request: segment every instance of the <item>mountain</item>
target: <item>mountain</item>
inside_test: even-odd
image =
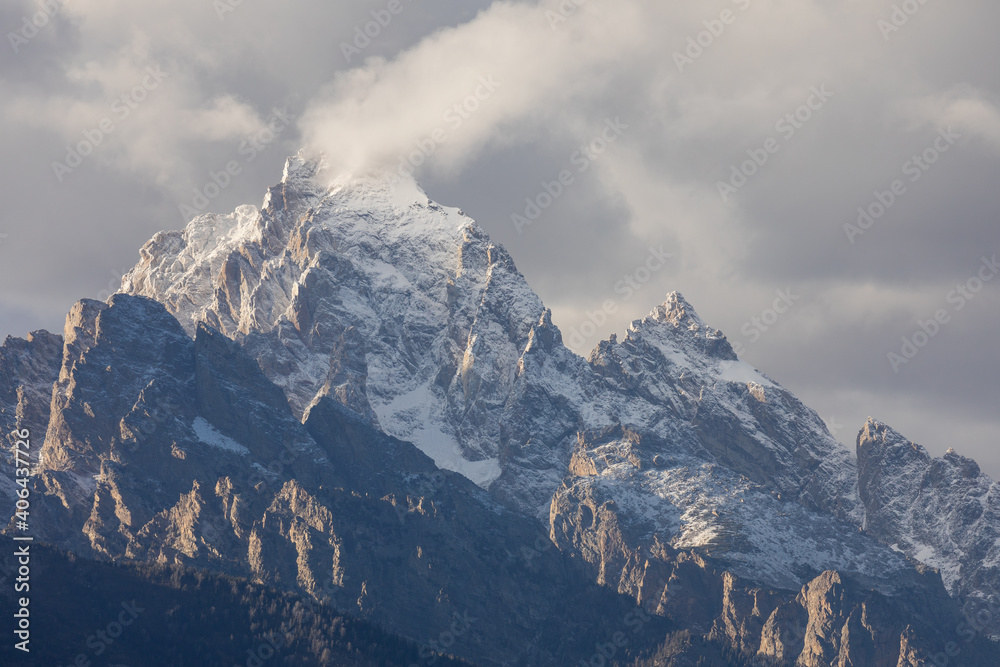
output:
[[[31,477],[35,536],[84,557],[119,562],[173,563],[246,578],[364,617],[421,644],[442,633],[457,613],[483,619],[450,652],[480,664],[567,664],[614,659],[622,664],[681,664],[922,665],[956,641],[967,664],[995,664],[999,649],[984,637],[997,634],[974,613],[996,595],[996,491],[972,461],[950,454],[940,463],[874,421],[861,432],[857,459],[831,436],[817,414],[768,377],[739,359],[723,333],[707,325],[677,292],[583,359],[565,347],[559,330],[506,251],[461,211],[432,203],[413,181],[370,175],[346,177],[327,174],[324,162],[299,156],[288,160],[281,183],[269,190],[261,208],[242,206],[230,215],[202,215],[178,232],[159,232],[141,249],[139,262],[107,303],[83,300],[71,309],[62,338],[42,332],[0,347],[0,409],[8,426],[30,428],[42,452]]]

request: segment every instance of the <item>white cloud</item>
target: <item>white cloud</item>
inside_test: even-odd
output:
[[[957,130],[987,141],[996,149],[1000,149],[1000,108],[990,99],[990,95],[969,85],[963,85],[943,93],[924,97],[904,103],[903,112],[915,125],[930,124],[942,127],[953,127]]]

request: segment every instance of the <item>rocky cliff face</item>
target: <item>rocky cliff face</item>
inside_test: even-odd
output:
[[[663,542],[675,548],[693,548],[722,562],[737,575],[771,586],[794,590],[827,569],[841,571],[863,579],[867,585],[890,594],[911,579],[913,564],[845,521],[809,509],[719,465],[680,455],[667,442],[644,436],[633,430],[615,427],[603,431],[582,433],[572,462],[571,473],[553,498],[549,521],[557,544],[579,552],[585,561],[601,563],[601,569],[620,579],[608,582],[623,592],[633,593],[623,567],[634,554],[644,553]],[[601,521],[613,519],[620,532],[619,553],[609,552],[601,541]]]
[[[609,618],[639,628],[628,649],[632,656],[650,649],[674,627],[745,657],[771,658],[811,666],[833,664],[916,665],[948,636],[939,629],[955,626],[958,613],[936,574],[913,569],[898,555],[877,581],[852,579],[835,571],[795,573],[807,583],[761,587],[759,571],[744,579],[733,572],[735,545],[724,548],[724,527],[713,546],[685,549],[659,541],[673,530],[669,525],[634,524],[635,512],[622,512],[600,484],[586,485],[627,461],[636,469],[671,470],[702,498],[666,496],[701,517],[720,513],[699,504],[724,495],[721,484],[739,485],[735,479],[700,476],[636,433],[620,427],[581,435],[566,484],[553,498],[548,536],[532,519],[508,511],[463,476],[441,470],[412,444],[385,435],[329,396],[313,402],[304,424],[294,418],[283,395],[239,345],[202,324],[191,341],[158,302],[118,294],[107,305],[83,301],[69,314],[64,365],[54,392],[52,423],[40,471],[34,479],[42,538],[81,553],[110,559],[186,564],[251,577],[265,584],[296,590],[378,622],[407,637],[425,641],[447,631],[455,617],[503,620],[474,625],[454,652],[482,663],[567,664],[590,657],[592,639],[605,637]],[[811,536],[768,534],[741,552],[750,553],[767,541],[815,540],[842,529],[834,518],[815,515],[790,523],[825,522]],[[846,554],[871,548],[860,534],[854,544],[824,543],[823,547]],[[661,508],[645,517],[667,521],[678,512]],[[761,493],[732,500],[779,503]],[[784,512],[810,512],[799,504],[785,502]],[[867,568],[844,561],[842,570]]]
[[[831,665],[922,665],[970,627],[945,589],[937,571],[880,547],[876,540],[827,515],[814,514],[795,503],[780,500],[716,467],[692,468],[660,449],[634,432],[614,429],[583,434],[566,482],[553,498],[550,519],[552,540],[560,550],[581,558],[596,581],[635,600],[648,613],[669,619],[732,648],[748,660],[755,658],[812,667]],[[983,639],[965,657],[994,655],[994,649]],[[677,526],[682,516],[701,533],[693,540]],[[772,522],[745,526],[764,511],[770,511]],[[668,544],[660,540],[672,533],[677,536]],[[686,548],[690,541],[699,542],[699,549]],[[829,569],[816,571],[817,562]]]
[[[288,163],[282,184],[270,190],[261,211],[244,206],[230,216],[202,216],[182,232],[157,235],[142,251],[142,262],[123,280],[123,291],[160,300],[191,331],[202,320],[242,343],[273,382],[282,387],[297,416],[328,395],[385,432],[413,442],[441,467],[463,473],[511,509],[545,518],[552,495],[564,475],[579,431],[628,424],[703,462],[721,465],[810,508],[860,523],[853,459],[827,432],[819,418],[779,386],[736,358],[724,335],[704,324],[680,295],[673,294],[645,320],[635,323],[624,341],[603,343],[587,363],[569,351],[537,296],[530,290],[509,256],[459,211],[434,205],[413,183],[344,178],[326,186],[321,165],[295,158]]]
[[[328,395],[311,404],[305,424],[294,417],[284,396],[238,344],[202,323],[191,340],[160,303],[140,297],[116,295],[108,303],[80,302],[68,316],[66,352],[52,401],[53,411],[40,469],[33,479],[36,537],[96,558],[185,564],[251,577],[265,584],[299,591],[378,622],[409,638],[426,641],[448,630],[456,615],[484,620],[455,652],[491,665],[520,658],[545,665],[580,652],[607,613],[626,615],[630,602],[596,585],[562,553],[546,546],[545,532],[531,519],[506,511],[466,477],[441,470],[414,445],[385,435]],[[484,621],[497,616],[510,620],[502,624]],[[548,635],[563,639],[541,642]]]
[[[31,420],[46,437],[34,483],[37,537],[92,557],[179,563],[247,576],[355,611],[419,642],[446,629],[456,613],[484,619],[453,652],[487,664],[567,664],[590,658],[610,619],[650,618],[625,650],[628,658],[678,665],[689,659],[793,661],[801,665],[920,665],[960,634],[958,603],[989,599],[997,581],[995,487],[969,460],[952,455],[937,463],[887,429],[866,425],[856,461],[832,438],[817,415],[771,379],[738,359],[723,334],[705,324],[678,293],[582,359],[564,347],[560,332],[503,249],[462,213],[430,202],[413,183],[365,178],[330,180],[320,164],[294,157],[260,209],[245,205],[229,216],[200,216],[181,232],[158,233],[141,251],[141,260],[109,302],[82,301],[69,313],[63,339],[42,332],[0,348],[0,407],[5,418]],[[994,651],[978,625],[962,654],[969,661]]]
[[[880,422],[870,419],[858,435],[859,488],[865,507],[865,529],[896,550],[939,569],[949,590],[965,602],[970,609],[987,608],[991,602],[993,611],[984,630],[995,637],[1000,637],[1000,617],[995,612],[1000,601],[1000,486],[981,471],[976,463],[950,449],[943,458],[934,459],[921,447]]]
[[[37,331],[28,335],[26,339],[8,337],[0,348],[0,425],[4,438],[4,445],[0,460],[8,471],[14,468],[13,446],[18,439],[13,432],[27,430],[31,437],[31,447],[27,453],[28,460],[36,463],[49,420],[49,411],[53,384],[58,376],[63,345],[62,337],[43,331]],[[11,487],[5,483],[0,485],[0,493],[5,501],[13,499]]]
[[[403,667],[422,663],[445,667],[468,667],[469,662],[446,657],[439,643],[439,652],[404,640],[369,622],[346,616],[304,595],[274,589],[242,579],[177,565],[98,562],[36,543],[31,549],[36,563],[45,563],[44,576],[32,580],[32,622],[46,631],[45,642],[31,642],[29,664],[49,667],[66,664],[159,667],[194,665],[201,667],[231,667],[235,665],[293,664],[323,667]],[[27,662],[12,642],[0,643],[0,664],[15,665]],[[18,594],[12,586],[0,586],[0,606],[16,608]],[[0,553],[13,554],[19,545],[0,535]],[[103,629],[101,637],[95,631],[96,619],[116,619],[110,630]],[[460,618],[451,621],[458,630],[467,630],[468,619]]]

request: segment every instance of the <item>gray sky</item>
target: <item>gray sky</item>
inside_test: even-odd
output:
[[[687,4],[631,0],[500,2],[460,0],[350,2],[227,0],[71,0],[67,3],[9,0],[0,6],[0,119],[0,181],[5,205],[0,210],[0,332],[20,336],[37,327],[60,331],[66,310],[80,297],[107,297],[153,232],[183,227],[188,211],[228,212],[240,203],[260,203],[266,187],[279,179],[284,158],[305,144],[326,152],[342,170],[394,167],[413,156],[418,178],[433,199],[462,208],[508,248],[575,350],[585,355],[604,335],[624,329],[676,289],[742,350],[740,355],[801,396],[850,446],[866,415],[876,416],[938,455],[951,445],[1000,478],[998,270],[982,261],[1000,254],[1000,68],[1000,45],[995,38],[1000,6],[986,0],[722,0]],[[239,173],[229,179],[217,175],[232,161]],[[79,162],[66,148],[82,144]],[[858,224],[860,206],[873,216]]]

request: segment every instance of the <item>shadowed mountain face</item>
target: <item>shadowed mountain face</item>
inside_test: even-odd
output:
[[[51,548],[37,547],[35,558],[44,565],[33,591],[33,624],[44,632],[44,641],[32,641],[29,660],[9,642],[0,643],[0,662],[6,665],[133,665],[147,667],[262,665],[336,665],[340,667],[405,667],[422,662],[449,667],[470,664],[449,658],[426,647],[407,642],[366,621],[345,617],[303,595],[283,592],[237,578],[174,565],[99,563]],[[0,588],[0,602],[14,605],[12,588]],[[4,553],[13,553],[18,546],[10,539],[0,539]],[[470,618],[452,621],[457,629],[465,630]]]
[[[570,664],[614,657],[626,664],[750,664],[757,659],[808,665],[919,665],[957,641],[968,664],[997,664],[991,629],[964,621],[960,607],[987,603],[996,592],[996,487],[970,460],[951,454],[939,462],[875,421],[861,431],[857,461],[831,437],[815,413],[762,373],[739,360],[722,333],[706,325],[680,295],[672,294],[619,340],[603,341],[585,361],[563,346],[560,332],[505,252],[459,211],[431,203],[415,184],[369,177],[329,181],[319,164],[294,157],[260,209],[244,205],[231,216],[200,216],[182,232],[159,233],[142,249],[141,260],[109,302],[82,301],[70,311],[63,338],[37,331],[28,341],[9,339],[0,350],[0,409],[9,428],[28,428],[41,453],[31,478],[35,536],[87,558],[177,564],[238,576],[304,595],[426,645],[463,615],[479,619],[448,651],[481,664]]]

